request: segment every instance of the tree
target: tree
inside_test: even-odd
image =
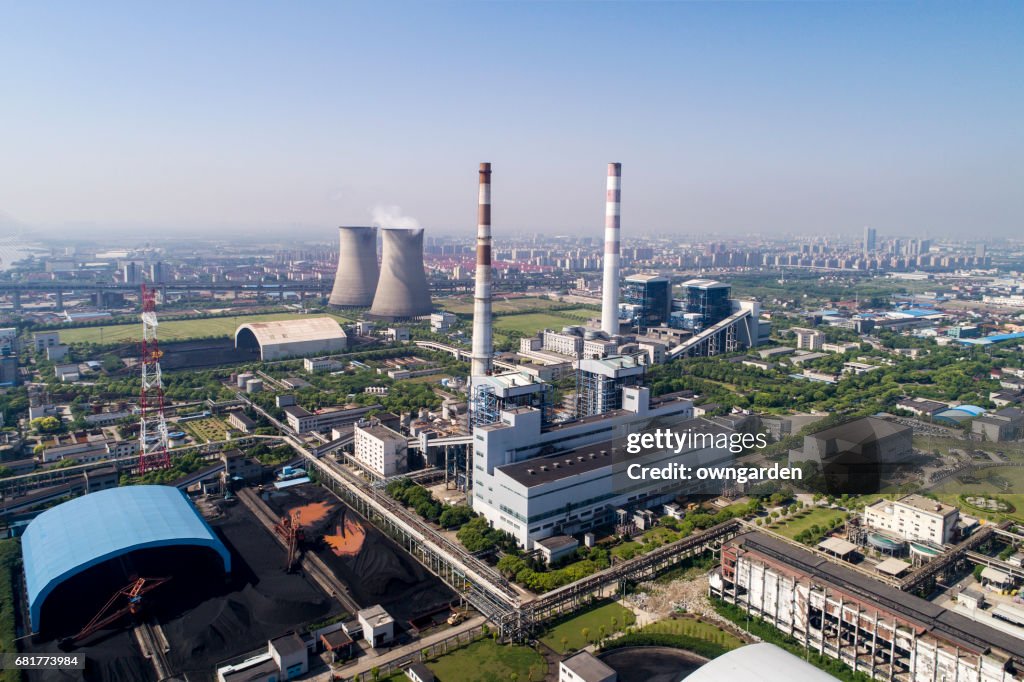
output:
[[[30,426],[39,433],[53,433],[60,430],[62,425],[60,420],[53,416],[45,416],[41,417],[37,417],[30,422]]]
[[[586,627],[585,627],[581,629],[581,634],[585,641],[589,643],[590,641],[590,629]]]
[[[564,636],[563,635],[560,639],[560,643],[562,648],[563,653],[567,653],[568,651],[568,638]]]

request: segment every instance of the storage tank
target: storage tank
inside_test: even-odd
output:
[[[262,391],[264,385],[262,379],[251,379],[246,382],[245,388],[247,393],[251,394],[258,393]]]
[[[247,382],[252,379],[256,376],[250,372],[245,372],[247,373],[242,373],[237,376],[236,383],[238,388],[246,388]]]

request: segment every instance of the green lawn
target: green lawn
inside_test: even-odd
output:
[[[600,637],[600,628],[604,625],[606,636],[635,623],[635,616],[630,610],[617,603],[608,603],[578,614],[554,626],[539,639],[556,652],[566,652],[580,649],[588,643],[587,639],[592,642]],[[586,640],[583,634],[584,628],[589,630]],[[566,645],[561,644],[564,637]],[[613,617],[616,622],[612,624]]]
[[[580,321],[559,315],[556,311],[552,313],[528,313],[496,317],[494,321],[495,329],[499,332],[506,331],[518,331],[528,336],[546,328],[552,328],[558,330],[567,325],[579,325]]]
[[[515,673],[517,682],[540,682],[547,674],[547,665],[543,657],[536,651],[526,646],[510,645],[499,645],[490,638],[486,638],[430,661],[426,665],[437,677],[438,682],[508,682]]]
[[[251,322],[291,319],[311,316],[297,313],[267,313],[269,314],[243,315],[187,320],[173,320],[159,323],[159,336],[162,341],[182,340],[212,336],[231,337],[240,325]],[[74,328],[60,331],[61,343],[87,342],[94,343],[112,343],[126,341],[139,341],[141,337],[141,324],[129,324]],[[350,320],[342,316],[324,313],[344,323]]]
[[[964,510],[967,514],[997,521],[1007,518],[1024,520],[1024,467],[994,467],[975,471],[966,475],[951,477],[932,490],[941,501],[960,506],[959,494],[985,494],[1005,500],[1016,508],[1014,514],[1001,514],[993,512],[982,512],[973,508]]]
[[[833,519],[842,519],[844,511],[822,508],[813,508],[799,513],[797,518],[785,522],[779,527],[769,527],[776,532],[792,539],[815,524],[826,529]]]
[[[501,294],[496,294],[492,304],[492,310],[497,313],[510,312],[522,312],[536,310],[545,310],[555,306],[561,305],[559,302],[537,297],[509,298],[502,298]],[[469,314],[473,312],[473,300],[471,296],[445,299],[439,301],[439,306],[450,312],[460,314]]]
[[[200,442],[207,442],[224,440],[225,434],[228,429],[227,425],[221,420],[215,417],[210,417],[206,418],[189,421],[183,423],[183,429],[190,433]]]
[[[642,628],[640,632],[684,635],[711,642],[718,643],[728,649],[733,649],[741,646],[745,643],[734,635],[711,623],[701,621],[688,617],[683,618],[672,618],[656,622]]]

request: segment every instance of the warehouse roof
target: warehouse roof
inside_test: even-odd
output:
[[[240,326],[236,332],[236,339],[243,329],[247,329],[253,333],[260,344],[276,344],[333,339],[346,336],[340,325],[333,317],[312,317],[283,320],[247,323]]]
[[[767,643],[757,643],[741,647],[716,658],[699,668],[687,678],[687,682],[719,682],[723,680],[758,680],[762,682],[790,682],[795,679],[804,682],[835,682],[837,678],[830,675],[777,646]]]
[[[221,555],[225,571],[231,571],[231,557],[227,549],[198,513],[183,492],[171,486],[144,485],[108,489],[73,499],[43,512],[29,524],[23,536],[22,547],[32,630],[38,632],[43,602],[60,583],[95,565],[137,550],[168,546],[186,545],[208,547]]]

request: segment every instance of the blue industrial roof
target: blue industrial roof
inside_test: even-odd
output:
[[[987,345],[992,343],[996,343],[1009,340],[1024,339],[1024,332],[1011,333],[991,335],[982,338],[958,339],[962,344],[979,345]]]
[[[928,316],[941,315],[941,311],[932,309],[915,308],[911,309],[900,310],[899,312],[905,313],[914,317],[924,317]]]
[[[230,553],[181,491],[169,486],[146,485],[115,488],[84,495],[47,510],[33,520],[23,534],[22,546],[31,624],[34,632],[38,632],[42,605],[49,594],[63,581],[91,567],[113,558],[141,549],[181,545],[208,547],[220,554],[226,571],[232,570]]]

